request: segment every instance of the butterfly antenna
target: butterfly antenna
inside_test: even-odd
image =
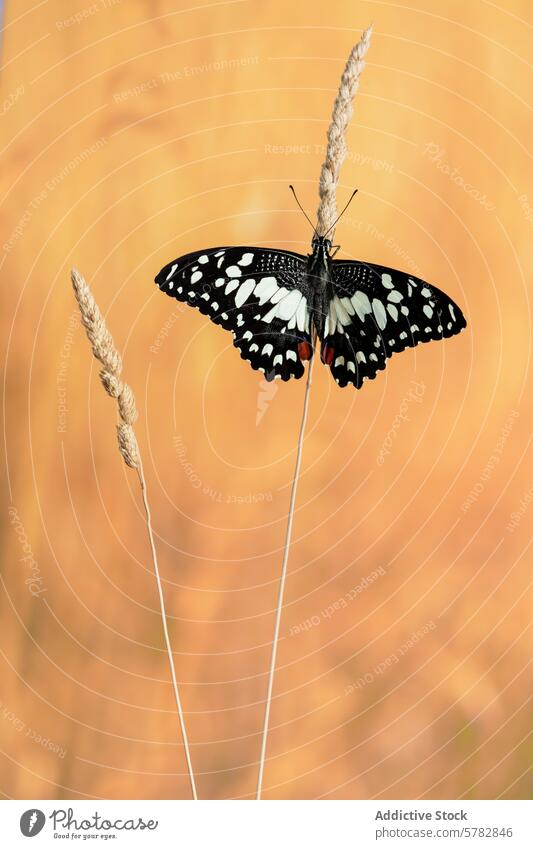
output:
[[[292,184],[289,187],[293,194],[295,199],[298,206],[313,229],[314,233],[315,235],[316,233],[316,228],[302,206],[297,196],[294,188]]]
[[[333,223],[324,235],[324,239],[328,234],[335,226],[349,206],[355,195],[358,191],[358,189],[355,189],[349,199],[345,206],[341,212]]]

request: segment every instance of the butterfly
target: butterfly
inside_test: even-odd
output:
[[[457,335],[467,324],[459,307],[442,291],[412,275],[370,263],[333,259],[331,240],[314,232],[311,253],[306,256],[290,251],[256,247],[217,247],[184,255],[165,266],[154,280],[165,293],[198,309],[233,335],[233,344],[252,368],[263,372],[267,380],[299,378],[304,374],[304,362],[313,356],[316,336],[320,341],[320,356],[339,386],[352,385],[359,389],[366,379],[374,379],[392,355],[421,343]]]

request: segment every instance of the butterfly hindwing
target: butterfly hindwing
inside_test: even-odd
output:
[[[381,266],[352,261],[332,261],[333,293],[325,323],[321,355],[323,361],[330,366],[333,376],[341,387],[350,382],[359,389],[364,379],[373,379],[378,371],[385,368],[387,358],[419,343],[449,337],[458,333],[467,325],[460,308],[442,291],[412,275]]]
[[[156,277],[156,283],[166,294],[197,308],[214,322],[231,331],[234,337],[233,344],[253,368],[264,372],[267,379],[301,377],[304,372],[302,361],[311,357],[310,318],[305,285],[306,259],[297,253],[252,247],[218,247],[185,255],[165,266]]]

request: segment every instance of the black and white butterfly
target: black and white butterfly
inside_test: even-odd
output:
[[[156,283],[166,294],[197,308],[215,323],[232,332],[234,345],[253,368],[263,372],[268,380],[299,378],[304,374],[304,362],[313,356],[315,333],[320,341],[321,361],[328,365],[335,380],[341,387],[350,383],[359,389],[365,379],[373,379],[392,354],[426,342],[456,335],[467,325],[461,310],[446,294],[412,275],[370,263],[333,259],[331,240],[315,234],[312,241],[312,253],[306,256],[294,252],[254,247],[218,247],[187,254],[166,265],[155,278]]]

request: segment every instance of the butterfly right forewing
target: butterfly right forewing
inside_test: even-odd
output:
[[[386,361],[392,354],[431,340],[437,340],[455,335],[467,325],[460,308],[441,290],[414,276],[385,267],[354,261],[332,261],[333,296],[330,302],[322,348],[322,359],[330,366],[333,376],[341,386],[351,383],[359,388],[365,378],[372,379],[385,367]]]

